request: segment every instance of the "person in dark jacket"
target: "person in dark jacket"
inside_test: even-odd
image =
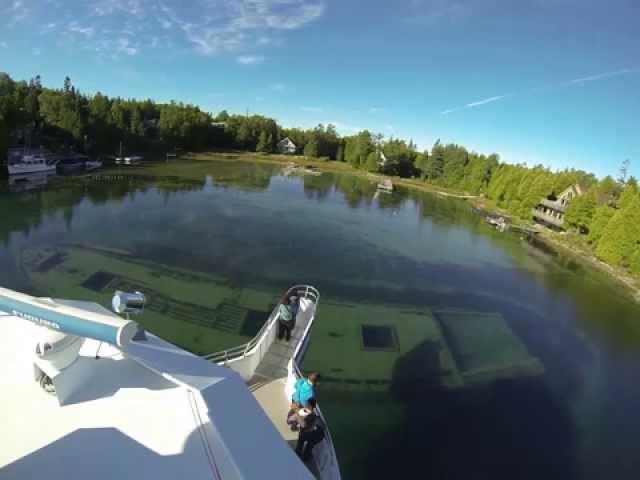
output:
[[[324,439],[324,430],[317,412],[316,403],[314,398],[308,399],[308,406],[300,409],[297,414],[297,424],[299,432],[298,439],[296,446],[296,452],[305,463],[311,458],[313,447]]]

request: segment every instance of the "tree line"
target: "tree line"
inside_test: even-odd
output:
[[[276,153],[278,142],[287,137],[293,141],[299,154],[312,158],[345,162],[355,168],[378,174],[420,179],[434,185],[485,197],[515,217],[530,220],[532,210],[542,198],[553,197],[571,185],[579,184],[586,193],[571,203],[566,215],[566,225],[588,239],[597,256],[608,263],[621,266],[640,274],[640,221],[640,202],[636,179],[627,176],[628,164],[624,165],[619,179],[609,177],[599,180],[592,174],[574,168],[555,172],[541,165],[531,166],[502,163],[497,154],[486,155],[470,151],[460,145],[437,142],[431,148],[420,151],[412,141],[390,138],[365,130],[352,135],[340,136],[333,125],[319,125],[313,129],[283,128],[273,119],[259,115],[237,115],[223,111],[214,116],[194,105],[172,102],[163,104],[148,100],[111,98],[101,93],[90,95],[82,94],[67,76],[61,89],[44,88],[39,77],[26,81],[15,81],[0,72],[0,161],[10,145],[44,146],[53,150],[72,149],[94,155],[115,154],[121,141],[129,152],[161,152],[178,149],[193,151],[212,149],[229,149],[260,152],[265,154]]]

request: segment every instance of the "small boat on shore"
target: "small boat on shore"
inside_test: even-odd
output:
[[[144,157],[138,155],[134,155],[126,156],[123,155],[123,145],[121,141],[120,144],[119,155],[115,157],[115,164],[128,166],[137,165],[141,163]]]
[[[93,160],[89,159],[87,159],[84,166],[86,171],[89,172],[96,170],[102,167],[103,166],[103,162],[101,160],[97,159]]]
[[[509,225],[505,219],[505,218],[501,216],[495,217],[497,216],[487,216],[486,220],[488,224],[494,226],[497,230],[502,231],[503,231],[509,227]]]
[[[65,156],[64,156],[58,161],[56,165],[58,173],[64,174],[68,174],[77,172],[85,169],[85,164],[89,159],[87,156],[78,154],[70,154]]]
[[[382,182],[378,183],[377,187],[378,191],[379,191],[386,193],[392,193],[394,189],[394,185],[390,179],[384,179]]]
[[[137,165],[141,163],[144,157],[140,156],[128,156],[126,157],[116,157],[115,159],[115,163],[119,165],[124,165],[128,166]]]
[[[9,149],[7,157],[7,171],[10,176],[17,175],[22,175],[40,173],[51,173],[56,171],[56,159],[50,153],[43,150],[32,150],[24,148]]]
[[[296,175],[308,175],[319,176],[323,173],[316,167],[312,165],[301,166],[291,162],[283,169],[283,173],[285,176]]]

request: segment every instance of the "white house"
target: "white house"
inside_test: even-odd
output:
[[[290,138],[286,137],[278,142],[277,147],[279,153],[284,154],[295,154],[297,149],[296,145],[293,142]]]

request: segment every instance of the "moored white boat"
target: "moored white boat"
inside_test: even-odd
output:
[[[89,172],[89,171],[93,171],[98,169],[102,167],[103,166],[103,162],[102,161],[97,159],[93,160],[87,159],[85,162],[85,170]]]
[[[8,152],[7,170],[10,175],[23,175],[37,173],[56,172],[56,164],[53,158],[50,154],[40,151],[35,151],[23,149],[13,149]]]
[[[115,159],[115,163],[121,165],[136,165],[142,162],[143,158],[142,156],[128,156],[126,157],[116,157]]]

